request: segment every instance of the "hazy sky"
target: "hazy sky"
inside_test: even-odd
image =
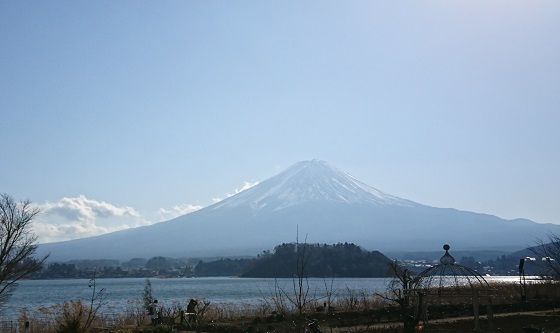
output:
[[[132,1],[0,1],[0,191],[19,199],[29,199],[44,210],[34,227],[42,242],[76,238],[157,222],[203,207],[273,175],[301,160],[321,159],[380,190],[427,205],[486,213],[509,219],[521,217],[540,222],[560,223],[560,1]]]

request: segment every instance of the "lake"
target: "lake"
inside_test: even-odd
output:
[[[175,302],[185,305],[190,298],[205,299],[214,304],[245,304],[256,305],[270,299],[279,288],[293,295],[293,279],[232,278],[228,277],[210,277],[208,278],[180,278],[162,279],[154,278],[150,279],[152,286],[153,296],[164,306],[169,306]],[[30,314],[42,307],[46,307],[72,300],[82,300],[87,302],[91,299],[92,291],[88,286],[89,279],[63,279],[61,280],[32,280],[22,281],[10,300],[4,307],[2,317],[8,319],[16,319],[21,309],[26,309]],[[308,278],[310,295],[319,298],[325,297],[328,291],[339,297],[347,296],[349,291],[371,294],[385,291],[391,279],[385,278],[338,278],[332,279]],[[106,294],[106,303],[100,311],[104,313],[122,313],[127,307],[127,303],[142,298],[142,293],[146,282],[146,278],[120,278],[116,279],[97,279],[97,289],[105,288]],[[488,282],[494,281],[518,283],[518,277],[512,276],[487,277]]]

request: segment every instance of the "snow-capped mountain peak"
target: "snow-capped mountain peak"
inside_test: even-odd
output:
[[[378,190],[359,181],[347,173],[340,171],[321,160],[312,160],[297,163],[283,172],[262,182],[255,186],[222,201],[212,206],[213,210],[223,207],[233,207],[249,205],[255,210],[267,209],[276,210],[313,201],[333,202],[354,204],[361,203],[372,203],[378,205],[414,205],[413,202],[396,197]]]
[[[124,258],[150,257],[156,255],[172,257],[194,257],[252,255],[286,242],[293,242],[299,233],[311,242],[330,244],[340,242],[351,242],[367,248],[385,251],[432,251],[435,244],[452,243],[464,249],[510,249],[524,246],[532,239],[541,239],[551,232],[560,233],[560,225],[542,224],[520,219],[508,221],[491,215],[425,206],[384,193],[367,185],[321,161],[313,160],[297,163],[283,172],[231,197],[213,205],[177,218],[148,226],[129,229],[94,237],[41,245],[38,255],[50,253],[50,260],[65,261],[76,259]],[[145,244],[158,244],[155,248]]]

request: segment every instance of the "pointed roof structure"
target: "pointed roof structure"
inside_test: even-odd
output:
[[[471,293],[475,289],[480,291],[489,290],[490,286],[483,276],[471,268],[456,263],[455,259],[449,252],[450,246],[446,243],[443,247],[445,253],[440,259],[440,263],[428,268],[419,274],[413,281],[412,288],[418,290],[423,290],[425,294],[437,292],[439,294],[445,293],[447,294],[451,293],[460,294]]]
[[[427,298],[437,297],[442,298],[456,297],[458,303],[462,299],[468,299],[472,300],[474,324],[475,332],[482,332],[480,327],[479,316],[479,305],[480,301],[485,302],[487,307],[488,327],[488,332],[493,332],[493,322],[492,299],[493,291],[488,283],[482,275],[470,268],[456,263],[455,259],[449,252],[450,246],[446,243],[443,247],[445,253],[440,259],[440,263],[425,270],[414,278],[411,284],[411,288],[408,292],[416,304],[415,309],[422,309],[422,314],[417,314],[423,318],[424,324],[428,324]]]

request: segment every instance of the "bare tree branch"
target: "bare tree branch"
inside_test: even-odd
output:
[[[540,239],[536,240],[536,246],[529,248],[535,255],[545,268],[541,275],[552,278],[559,279],[560,277],[560,235],[549,233],[547,241]]]
[[[31,231],[31,225],[34,219],[41,211],[37,208],[33,208],[29,201],[16,202],[12,197],[6,194],[0,194],[0,305],[7,301],[17,286],[17,281],[41,269],[48,255],[38,259],[33,257],[37,247],[36,243],[37,238]]]

